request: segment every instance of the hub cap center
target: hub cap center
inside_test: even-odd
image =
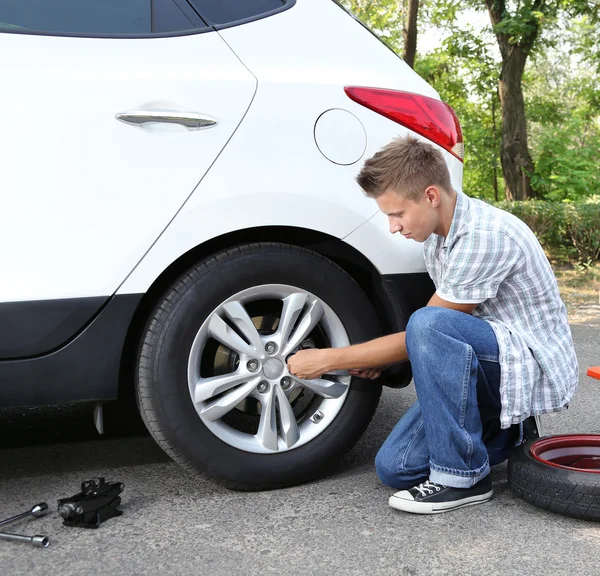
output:
[[[282,374],[284,370],[284,366],[282,361],[276,358],[272,358],[263,363],[263,372],[266,377],[270,379],[274,379],[278,378]]]

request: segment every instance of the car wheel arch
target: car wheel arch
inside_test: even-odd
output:
[[[136,353],[146,321],[155,305],[170,285],[181,274],[191,266],[203,259],[222,250],[229,249],[237,245],[259,242],[285,243],[309,249],[333,261],[352,277],[365,293],[375,309],[383,331],[387,333],[403,328],[407,319],[402,311],[403,303],[393,303],[392,298],[398,299],[398,294],[391,295],[386,289],[378,270],[374,266],[361,252],[340,239],[315,230],[284,226],[264,226],[229,232],[200,244],[183,254],[168,266],[155,280],[142,298],[131,321],[123,349],[119,382],[119,396],[133,394],[133,388]],[[390,310],[395,310],[395,318],[390,317]]]

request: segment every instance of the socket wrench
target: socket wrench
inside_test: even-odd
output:
[[[45,515],[49,512],[49,508],[47,503],[42,502],[32,507],[29,511],[23,513],[4,520],[0,521],[0,526],[2,526],[28,516],[41,517]]]
[[[40,535],[28,536],[6,533],[0,532],[0,539],[24,542],[30,543],[34,546],[39,547],[47,547],[49,544],[49,540],[47,536]]]

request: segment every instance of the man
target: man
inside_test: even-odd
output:
[[[383,367],[410,359],[418,401],[406,412],[376,455],[376,469],[381,481],[400,491],[390,496],[389,506],[413,513],[437,513],[487,501],[493,496],[489,466],[505,461],[511,448],[522,441],[523,422],[534,416],[560,410],[570,402],[578,382],[578,366],[567,317],[554,274],[536,237],[524,223],[510,214],[454,190],[442,153],[427,142],[408,137],[394,140],[366,162],[356,180],[367,195],[375,199],[380,210],[389,217],[390,231],[424,244],[425,265],[437,289],[427,306],[412,314],[405,331],[344,348],[300,351],[288,360],[289,371],[302,378],[314,378],[332,370],[350,369],[355,376],[376,379]]]

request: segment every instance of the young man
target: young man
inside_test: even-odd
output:
[[[412,365],[417,401],[403,416],[377,454],[375,467],[382,482],[400,491],[389,497],[391,507],[414,513],[436,513],[487,501],[493,496],[489,466],[505,461],[511,448],[522,441],[523,422],[536,415],[557,411],[569,404],[578,382],[578,366],[566,313],[552,269],[536,237],[524,223],[512,215],[454,190],[442,153],[427,142],[410,138],[396,139],[368,160],[356,180],[367,195],[375,199],[381,211],[388,216],[391,231],[424,244],[425,265],[437,289],[427,306],[412,314],[405,331],[344,348],[301,351],[289,359],[289,371],[302,378],[315,378],[331,370],[348,369],[362,378],[378,378],[382,367],[409,359]]]

